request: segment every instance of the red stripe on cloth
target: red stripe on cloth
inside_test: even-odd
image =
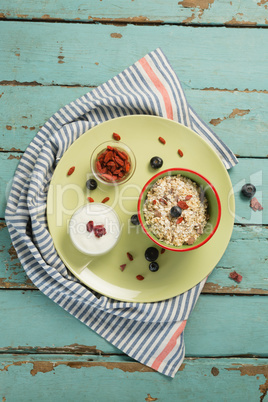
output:
[[[173,113],[171,100],[169,96],[168,92],[165,87],[157,76],[154,72],[145,58],[143,58],[139,60],[139,62],[151,80],[152,82],[162,95],[165,105],[167,116],[169,119],[173,120]]]
[[[157,356],[151,367],[156,370],[158,370],[158,369],[165,358],[166,358],[176,345],[177,339],[180,336],[184,329],[186,325],[187,320],[184,320],[182,323],[173,335],[168,343],[161,353]]]

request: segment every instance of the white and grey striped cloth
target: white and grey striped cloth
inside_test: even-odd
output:
[[[143,114],[156,115],[175,120],[187,126],[206,139],[220,156],[227,169],[235,165],[237,161],[230,149],[217,137],[188,104],[178,78],[161,50],[158,49],[150,53],[109,81],[61,109],[48,120],[38,133],[26,150],[19,164],[13,182],[6,209],[6,220],[12,241],[25,271],[34,284],[46,295],[83,323],[134,359],[168,376],[174,377],[184,358],[185,350],[183,338],[183,329],[203,287],[205,280],[185,293],[171,299],[156,303],[135,303],[115,301],[104,296],[98,297],[70,274],[57,254],[46,224],[46,198],[49,185],[56,163],[73,142],[91,128],[109,119],[132,114]]]

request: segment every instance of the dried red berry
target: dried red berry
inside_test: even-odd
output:
[[[152,203],[154,205],[158,202],[155,200],[153,200]]]
[[[183,153],[181,149],[178,149],[178,153],[182,158],[183,154]]]
[[[133,257],[131,253],[127,252],[127,256],[130,261],[134,260],[133,259]]]
[[[137,275],[136,278],[138,280],[144,280],[144,277],[141,275]]]
[[[189,207],[185,201],[178,201],[177,205],[182,209],[184,210],[189,208]]]
[[[167,205],[167,201],[163,198],[160,198],[159,200],[162,204]]]
[[[71,176],[69,175],[73,174],[74,170],[75,170],[75,166],[74,166],[70,168],[67,173],[67,176]]]
[[[121,138],[119,134],[115,133],[113,133],[113,138],[117,141],[119,141]]]
[[[108,197],[106,197],[100,202],[105,203],[111,199]]]
[[[96,225],[95,227],[94,225],[93,231],[94,229],[94,233],[97,238],[99,238],[106,234],[106,230],[103,225]]]
[[[176,223],[179,224],[182,222],[184,218],[182,217],[180,217],[178,218]]]
[[[166,144],[166,142],[164,138],[160,137],[158,138],[159,140],[162,144]]]
[[[256,197],[253,197],[250,202],[250,207],[255,211],[259,210],[258,211],[264,210],[263,209],[263,208],[261,204],[259,202]]]
[[[94,227],[94,222],[93,221],[89,221],[86,226],[87,227],[87,231],[89,232],[93,232],[92,231]]]
[[[122,264],[121,266],[120,264],[120,268],[122,272],[123,272],[126,267],[126,264]]]
[[[185,201],[187,201],[191,199],[192,197],[192,195],[188,195],[185,197]]]
[[[94,200],[92,197],[88,197],[88,201],[91,203],[95,201]]]
[[[235,271],[234,271],[230,273],[229,276],[229,277],[239,283],[240,282],[242,281],[242,276]]]
[[[166,249],[165,248],[161,248],[160,254],[161,254],[165,253]]]

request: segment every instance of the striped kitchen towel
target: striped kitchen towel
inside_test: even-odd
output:
[[[183,361],[185,352],[183,333],[187,320],[205,283],[205,279],[189,291],[171,299],[155,303],[136,303],[116,301],[92,292],[72,276],[56,253],[46,222],[46,200],[49,183],[57,162],[72,143],[89,129],[109,119],[132,114],[143,114],[156,115],[175,120],[192,129],[207,141],[216,151],[228,169],[238,163],[230,149],[217,137],[188,104],[178,78],[161,50],[157,49],[147,55],[115,77],[61,109],[49,119],[47,123],[42,127],[25,152],[18,166],[13,182],[6,209],[6,220],[12,241],[22,264],[29,278],[43,293],[75,317],[115,346],[136,360],[168,376],[173,377]]]

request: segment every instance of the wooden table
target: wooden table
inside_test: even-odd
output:
[[[9,402],[34,401],[214,401],[267,401],[268,369],[267,303],[268,297],[267,246],[268,225],[268,186],[267,133],[268,125],[267,38],[268,8],[267,0],[227,0],[145,0],[103,0],[80,3],[74,0],[50,0],[36,1],[2,0],[0,5],[1,55],[0,61],[1,195],[0,312],[1,316],[0,355],[0,400]],[[181,80],[189,101],[203,118],[239,157],[239,164],[230,171],[236,199],[236,223],[228,249],[209,278],[185,330],[186,358],[177,375],[172,380],[134,361],[101,338],[38,291],[26,276],[13,248],[4,222],[4,211],[7,193],[18,162],[27,146],[38,130],[56,110],[115,75],[150,51],[159,46],[163,49]],[[263,211],[254,212],[249,206],[249,201],[241,197],[240,190],[245,181],[257,185],[257,197],[264,207]],[[234,269],[244,277],[239,285],[227,277]]]

